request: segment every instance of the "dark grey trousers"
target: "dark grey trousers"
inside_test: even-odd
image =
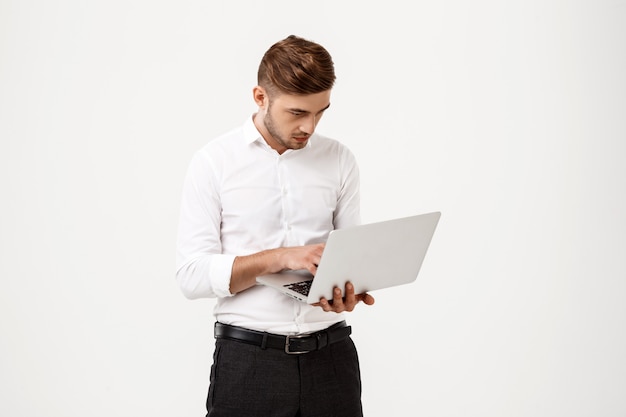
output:
[[[289,355],[278,349],[266,349],[236,341],[221,339],[216,340],[207,401],[207,417],[362,417],[360,369],[356,349],[350,337],[320,350],[300,355]]]

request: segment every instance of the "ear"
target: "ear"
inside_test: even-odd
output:
[[[259,86],[255,86],[253,89],[253,98],[255,102],[259,108],[265,108],[267,104],[267,100],[268,100],[267,94],[264,88]]]

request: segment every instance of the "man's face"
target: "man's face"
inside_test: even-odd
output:
[[[306,146],[309,138],[313,133],[324,112],[330,105],[330,90],[305,96],[283,94],[273,98],[271,102],[267,97],[257,116],[262,123],[255,123],[269,145],[281,154],[288,149],[300,149]]]

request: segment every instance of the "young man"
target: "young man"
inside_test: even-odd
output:
[[[210,142],[193,156],[184,185],[177,248],[177,281],[187,298],[218,297],[214,311],[216,341],[207,402],[208,417],[339,416],[353,417],[362,415],[360,373],[356,349],[350,337],[351,329],[345,322],[344,312],[352,311],[360,301],[370,305],[375,302],[370,294],[355,294],[349,282],[344,289],[336,288],[332,301],[323,299],[316,305],[301,303],[266,286],[256,285],[256,276],[288,269],[306,269],[315,274],[329,231],[358,224],[360,220],[358,166],[352,153],[339,142],[314,133],[317,124],[330,105],[331,90],[335,81],[334,64],[328,52],[318,44],[292,35],[276,43],[265,54],[258,69],[258,85],[252,89],[258,111],[241,126]]]

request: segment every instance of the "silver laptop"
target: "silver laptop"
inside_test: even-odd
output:
[[[339,287],[344,291],[345,283],[349,281],[354,285],[356,294],[410,283],[416,280],[441,214],[440,211],[330,231],[315,277],[305,270],[287,271],[257,277],[257,282],[277,289],[285,294],[310,304],[317,303],[323,296],[331,301],[334,287]]]

